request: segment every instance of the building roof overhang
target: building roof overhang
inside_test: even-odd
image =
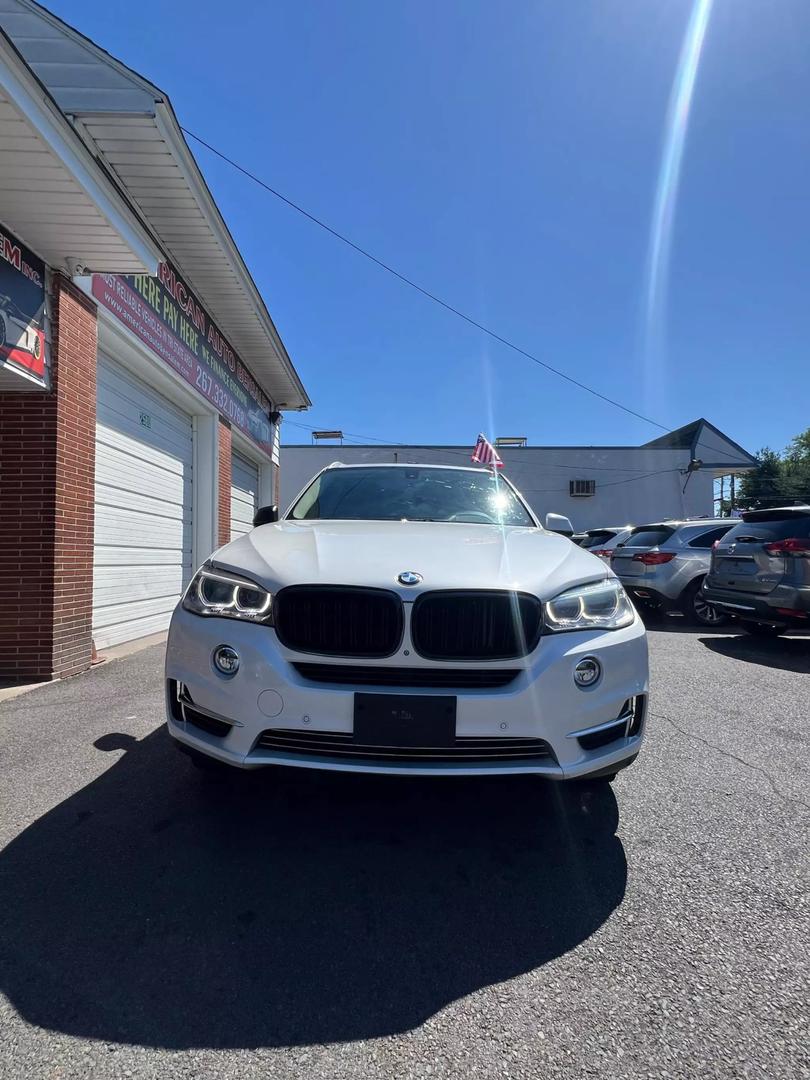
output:
[[[32,0],[4,0],[3,25],[36,75],[50,92],[96,159],[110,173],[153,234],[167,258],[186,281],[277,408],[306,409],[311,403],[263,300],[215,202],[183,134],[168,97],[158,88]]]

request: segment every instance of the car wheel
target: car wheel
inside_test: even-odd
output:
[[[660,603],[650,602],[644,602],[640,600],[634,600],[637,612],[641,618],[645,625],[655,625],[659,623],[664,619],[665,613],[663,607]]]
[[[728,622],[728,616],[721,612],[707,601],[702,592],[703,578],[699,578],[688,586],[684,593],[684,598],[682,608],[684,615],[696,624],[711,627],[718,627],[724,625]]]
[[[739,625],[748,633],[757,636],[774,638],[786,632],[786,628],[778,625],[743,621]]]

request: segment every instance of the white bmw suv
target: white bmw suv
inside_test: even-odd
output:
[[[271,507],[256,516],[269,521],[217,551],[198,571],[173,615],[167,647],[166,680],[169,733],[197,764],[210,768],[274,765],[401,774],[533,773],[556,779],[611,778],[636,758],[644,735],[648,680],[646,632],[620,582],[600,559],[543,527],[509,481],[485,469],[413,465],[337,465],[320,472],[280,522]]]

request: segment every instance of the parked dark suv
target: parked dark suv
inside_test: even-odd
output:
[[[704,596],[716,609],[735,615],[746,630],[755,634],[776,635],[790,628],[810,629],[810,505],[744,512],[738,524],[714,545],[710,570],[703,587]]]

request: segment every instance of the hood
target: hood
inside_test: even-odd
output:
[[[285,521],[258,527],[215,552],[211,559],[218,567],[246,575],[272,592],[293,584],[354,585],[389,589],[409,601],[423,592],[444,589],[511,589],[530,593],[545,601],[570,586],[602,579],[609,574],[604,562],[564,537],[535,528],[494,526],[460,523],[365,521]],[[422,582],[414,587],[401,586],[396,579],[404,570],[422,574]]]

